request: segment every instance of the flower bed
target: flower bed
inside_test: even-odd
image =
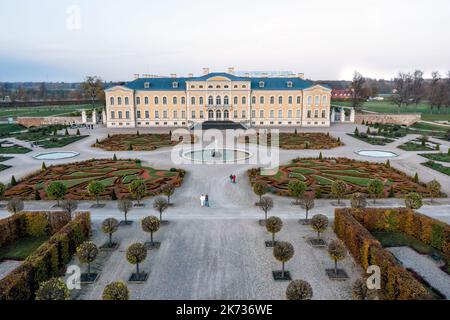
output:
[[[128,150],[133,151],[151,151],[160,148],[173,146],[180,143],[180,138],[172,139],[172,134],[118,134],[116,135],[108,136],[107,138],[96,143],[92,146],[99,148],[109,151],[124,151]],[[194,142],[194,136],[191,135],[191,142]]]
[[[346,195],[348,196],[356,192],[361,192],[366,193],[368,184],[371,179],[378,178],[384,182],[385,187],[384,196],[388,195],[391,187],[395,197],[401,197],[410,192],[418,192],[425,196],[430,196],[425,184],[419,183],[415,183],[412,178],[401,172],[384,164],[360,161],[344,158],[327,158],[322,160],[315,158],[293,159],[291,164],[280,166],[277,174],[271,175],[261,175],[260,169],[252,169],[248,171],[249,178],[252,185],[257,181],[261,181],[268,185],[270,192],[284,196],[288,196],[288,185],[290,181],[296,180],[300,180],[306,183],[308,187],[306,193],[326,198],[332,198],[331,187],[333,181],[340,180],[344,181],[347,185]]]
[[[330,149],[345,145],[343,143],[328,134],[320,133],[279,133],[279,147],[282,149],[292,150],[297,149]],[[272,141],[271,142],[272,136],[270,133],[262,135],[258,134],[252,137],[245,137],[241,142],[251,143],[255,142],[262,145],[271,145]]]
[[[67,188],[67,193],[66,198],[78,200],[89,200],[94,198],[87,190],[88,184],[92,181],[98,181],[104,185],[105,191],[100,195],[99,199],[111,199],[114,191],[117,198],[121,198],[129,196],[129,192],[128,187],[131,182],[137,179],[143,179],[146,185],[146,196],[151,196],[161,193],[161,188],[168,184],[172,184],[177,187],[181,185],[184,175],[184,171],[176,169],[166,170],[159,170],[142,166],[139,160],[108,160],[110,159],[98,160],[93,160],[61,165],[51,166],[44,170],[30,175],[24,178],[14,186],[10,187],[5,194],[5,198],[12,198],[16,197],[24,199],[36,199],[36,189],[41,199],[48,199],[45,190],[50,182],[57,181],[62,182]]]

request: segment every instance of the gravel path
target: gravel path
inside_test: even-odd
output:
[[[432,286],[437,289],[449,299],[450,299],[450,276],[440,269],[437,265],[431,258],[426,255],[422,255],[418,253],[412,249],[408,247],[394,247],[388,249],[399,259],[406,268],[410,268],[414,270],[422,277]]]

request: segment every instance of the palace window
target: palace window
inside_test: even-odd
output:
[[[307,118],[311,118],[311,110],[308,110],[307,113]]]
[[[147,89],[150,87],[150,83],[149,82],[145,82],[144,84],[144,88]]]
[[[111,119],[115,119],[115,112],[113,111],[111,111]]]
[[[283,102],[283,97],[281,96],[279,96],[278,101],[279,104],[281,105]]]
[[[200,110],[200,118],[203,119],[204,118],[204,114],[202,110]]]
[[[129,98],[127,97],[125,97],[125,105],[129,105]]]
[[[182,118],[185,119],[186,117],[186,113],[183,109],[182,114]]]
[[[242,85],[242,88],[245,89],[246,87],[246,85]]]
[[[242,98],[242,105],[245,105],[246,103],[246,98],[244,95]]]
[[[163,101],[162,99],[163,102],[163,105],[167,105],[167,97],[163,97]]]
[[[213,119],[214,117],[214,112],[211,110],[209,110],[208,113],[208,117],[209,119]]]
[[[140,105],[141,100],[140,97],[136,97],[136,104],[139,105]]]
[[[185,97],[182,97],[181,100],[181,104],[183,104],[183,106],[186,102],[186,101]]]
[[[252,118],[256,118],[256,111],[254,110],[252,110],[251,115]]]
[[[122,103],[122,98],[120,97],[118,97],[117,101],[118,99],[118,105],[121,105]]]
[[[191,89],[194,89],[195,87],[195,85],[191,85]]]
[[[318,110],[315,110],[314,113],[314,117],[317,118],[318,118]]]
[[[264,110],[260,110],[259,115],[260,118],[264,118]]]
[[[122,111],[118,111],[118,118],[121,119],[122,119]]]
[[[233,99],[234,106],[235,105],[239,104],[238,103],[238,98],[236,95]]]
[[[130,114],[129,111],[126,111],[125,114],[126,115],[126,119],[129,119],[130,118]]]
[[[199,105],[203,105],[204,103],[204,98],[203,97],[199,97]]]
[[[278,118],[282,118],[283,116],[281,108],[279,111],[278,109]]]
[[[159,104],[159,98],[158,97],[154,97],[154,104],[157,105]]]
[[[326,106],[327,102],[327,96],[323,95],[325,96],[322,96],[322,105],[325,106]]]
[[[178,88],[178,82],[173,82],[172,85],[173,88]]]
[[[270,110],[270,118],[274,118],[274,110]]]
[[[299,118],[301,117],[301,111],[302,110],[298,109],[296,111],[296,117]]]
[[[292,110],[288,110],[288,118],[292,118]]]
[[[234,110],[233,115],[233,116],[236,120],[238,117],[238,111],[236,110]]]
[[[114,105],[114,97],[110,97],[110,105]]]
[[[136,113],[136,117],[139,118],[141,118],[141,111],[138,110]]]
[[[312,102],[312,96],[308,96],[307,99],[307,105],[310,106],[311,106]]]
[[[147,97],[144,98],[145,105],[148,105],[149,103],[149,98]]]
[[[167,111],[168,110],[164,110],[163,113],[163,118],[166,119],[167,119],[168,116]]]
[[[288,104],[292,104],[293,102],[293,98],[294,97],[290,96],[288,98]]]
[[[173,112],[173,118],[176,119],[177,119],[177,112],[175,109]]]
[[[322,110],[322,118],[326,118],[326,111],[324,110]]]
[[[319,104],[319,96],[315,96],[315,106],[318,106]]]
[[[253,105],[256,104],[256,96],[252,96],[252,98],[251,102]]]
[[[301,104],[301,96],[297,96],[296,100],[297,104]]]
[[[216,85],[216,88],[219,89],[222,87],[220,85]]]
[[[224,88],[228,89],[230,87],[227,85],[225,85]]]
[[[224,98],[224,105],[229,105],[229,98],[230,97],[226,96]]]
[[[246,117],[246,111],[244,110],[243,109],[241,114],[243,119],[247,118]]]
[[[213,97],[214,96],[209,96],[208,99],[208,105],[212,106],[214,104]]]
[[[221,98],[222,97],[218,96],[216,98],[216,105],[221,105]]]
[[[149,111],[145,111],[145,118],[148,119],[150,118],[149,113]]]
[[[216,112],[216,119],[221,119],[221,112],[222,111],[218,110]]]
[[[275,98],[276,97],[272,96],[270,98],[270,104],[274,104],[275,102]]]
[[[209,89],[213,89],[213,86],[211,85],[208,86]]]
[[[294,87],[293,86],[293,85],[292,81],[288,81],[287,83],[287,87],[290,88]]]
[[[202,89],[203,89],[203,85],[199,85],[199,88]]]
[[[265,84],[264,81],[260,81],[259,83],[259,87],[262,88],[264,88]]]
[[[224,119],[228,119],[229,117],[229,111],[227,110],[225,110],[223,114],[224,118]]]
[[[264,104],[264,96],[260,96],[260,103],[261,105]]]
[[[159,119],[159,111],[157,110],[155,110],[155,119]]]
[[[173,104],[176,105],[177,103],[177,97],[173,97],[172,101],[173,99]]]
[[[195,105],[195,97],[191,97],[191,105]]]
[[[194,119],[196,118],[196,114],[195,111],[191,111],[191,118]]]

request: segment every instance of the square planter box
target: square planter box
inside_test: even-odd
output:
[[[118,242],[114,242],[110,245],[108,241],[107,243],[106,243],[101,246],[100,245],[100,250],[103,251],[114,251],[118,248],[120,244]]]
[[[92,208],[103,208],[107,205],[105,204],[93,204],[89,207]]]
[[[161,226],[165,226],[170,224],[171,223],[167,220],[161,220],[160,223]]]
[[[133,207],[141,208],[146,206],[145,205],[144,203],[140,203],[140,204],[135,203],[134,205],[133,203]]]
[[[97,273],[82,273],[80,277],[80,281],[82,285],[85,284],[83,285],[91,284],[97,282],[98,279],[100,275]]]
[[[325,270],[327,275],[331,280],[340,281],[344,281],[348,279],[349,278],[345,270],[343,269],[337,269],[337,273],[336,274],[334,269],[327,269]]]
[[[291,281],[292,279],[289,271],[285,271],[284,274],[281,270],[279,271],[272,271],[273,279],[276,281]]]
[[[323,248],[327,246],[327,243],[322,239],[313,238],[309,238],[307,241],[312,247],[319,248]]]
[[[276,245],[277,241],[265,241],[265,244],[266,248],[272,248]]]
[[[138,274],[136,273],[132,273],[128,280],[128,283],[139,284],[145,283],[147,281],[148,277],[148,273],[142,272]]]
[[[123,220],[119,222],[119,226],[131,226],[133,223],[134,222],[129,220],[126,222]]]
[[[161,243],[159,242],[154,241],[153,244],[150,242],[146,242],[144,243],[145,247],[149,250],[158,249],[160,248]]]

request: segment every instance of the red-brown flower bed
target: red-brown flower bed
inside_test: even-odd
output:
[[[322,133],[288,133],[282,132],[278,134],[279,140],[279,148],[289,150],[314,149],[330,149],[345,145],[343,143],[328,134]],[[255,142],[262,145],[271,145],[272,141],[272,136],[270,133],[266,134],[259,134],[259,132],[256,136],[250,137],[245,137],[244,140],[246,142]],[[251,140],[256,138],[256,142]]]
[[[173,146],[179,144],[183,137],[176,136],[176,137],[169,134],[118,134],[110,136],[105,139],[94,144],[93,147],[97,147],[105,150],[112,151],[124,151],[128,150],[133,151],[151,151],[160,148]],[[193,135],[190,136],[191,142],[192,144],[195,140]]]
[[[67,198],[78,200],[90,200],[95,198],[87,192],[87,185],[92,181],[100,181],[105,187],[105,192],[99,197],[102,199],[112,199],[113,189],[117,198],[121,198],[130,196],[128,189],[130,183],[138,178],[144,180],[147,188],[147,192],[146,196],[153,196],[161,193],[161,188],[168,184],[172,184],[177,187],[181,185],[184,175],[184,171],[176,169],[164,170],[160,170],[149,167],[142,166],[139,160],[107,160],[92,160],[62,165],[52,166],[43,171],[38,172],[22,179],[18,184],[8,189],[5,194],[6,199],[15,197],[33,200],[36,196],[36,190],[38,191],[41,199],[48,199],[45,190],[50,182],[55,181],[59,181],[66,185],[68,191],[66,197]]]
[[[417,192],[425,196],[429,196],[429,192],[424,184],[414,182],[412,177],[408,176],[404,173],[395,169],[379,163],[365,162],[344,158],[327,158],[322,160],[315,158],[306,158],[304,159],[294,159],[291,164],[280,166],[277,174],[269,175],[261,175],[260,169],[252,169],[248,172],[252,186],[256,181],[261,181],[267,184],[270,192],[284,196],[288,196],[288,185],[290,181],[296,180],[300,180],[306,183],[308,187],[307,193],[312,194],[326,198],[332,198],[331,187],[333,181],[340,180],[344,181],[347,185],[346,195],[348,196],[356,192],[367,193],[367,186],[371,179],[377,178],[384,182],[385,187],[384,196],[388,197],[391,187],[394,197],[401,197],[410,192]]]

